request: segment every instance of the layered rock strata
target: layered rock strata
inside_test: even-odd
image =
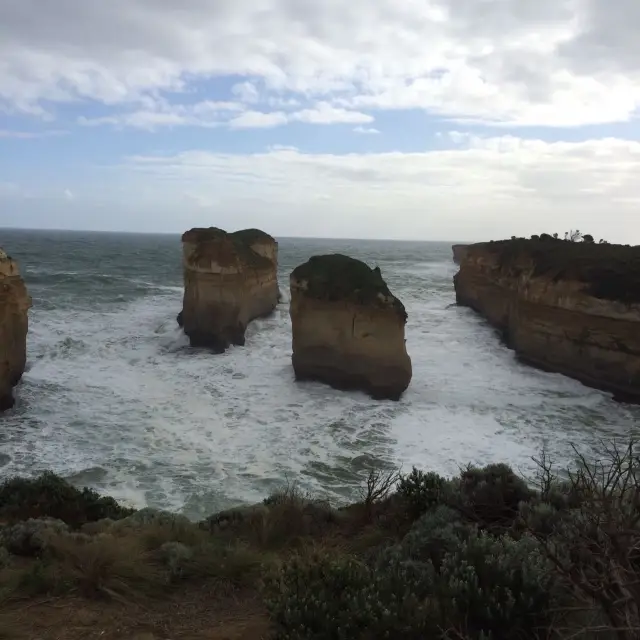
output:
[[[378,399],[399,399],[410,383],[412,372],[411,361],[406,349],[405,338],[406,311],[402,303],[389,290],[378,268],[370,269],[365,263],[343,255],[333,254],[312,257],[309,261],[297,267],[290,276],[291,300],[290,309],[293,337],[293,349],[292,362],[296,379],[320,381],[340,389],[359,389]]]
[[[460,264],[464,259],[468,245],[464,244],[456,244],[452,246],[453,260],[455,264]]]
[[[28,327],[28,311],[31,306],[31,301],[16,262],[8,256],[4,251],[0,250],[0,410],[8,409],[14,405],[13,387],[17,385],[21,378],[25,369],[26,361],[26,346]]]
[[[220,354],[231,345],[243,345],[245,341],[245,330],[251,320],[271,314],[278,302],[279,294],[277,275],[278,245],[274,238],[262,231],[255,229],[249,229],[228,233],[219,228],[193,228],[182,235],[184,286],[183,308],[177,320],[189,338],[192,346],[207,347]]]
[[[612,392],[617,399],[640,402],[640,247],[570,242],[552,239],[518,239],[469,245],[454,280],[457,302],[477,311],[502,333],[506,342],[523,360],[539,367],[575,378],[590,386]]]

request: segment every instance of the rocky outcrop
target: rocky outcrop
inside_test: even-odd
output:
[[[4,251],[0,250],[0,411],[12,407],[14,403],[12,388],[20,381],[26,365],[26,342],[28,327],[28,311],[31,305],[31,300],[19,272],[17,264]]]
[[[475,309],[502,333],[507,344],[525,361],[545,369],[571,376],[590,386],[612,392],[617,399],[640,402],[640,247],[572,242],[548,238],[527,240],[519,239],[470,245],[454,279],[457,302]]]
[[[467,247],[470,245],[462,244],[456,244],[452,246],[453,257],[454,263],[459,264],[463,261],[466,255]]]
[[[184,288],[183,308],[177,319],[179,324],[189,337],[191,345],[206,347],[218,353],[222,352],[230,345],[243,345],[245,341],[245,330],[250,320],[270,314],[277,304],[279,297],[277,277],[277,242],[269,235],[257,229],[250,229],[229,233],[217,228],[194,228],[182,235],[183,251]]]
[[[314,257],[294,270],[290,278],[291,296],[290,311],[293,335],[293,351],[292,362],[296,379],[321,381],[336,388],[363,390],[376,399],[399,399],[410,383],[412,369],[405,342],[405,327],[407,316],[404,306],[389,290],[378,268],[372,269],[362,262],[343,255],[335,254]]]

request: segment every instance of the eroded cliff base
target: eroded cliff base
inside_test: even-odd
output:
[[[520,359],[545,370],[565,374],[593,387],[611,392],[617,400],[640,402],[640,247],[547,239],[517,239],[469,245],[454,279],[457,303],[473,308],[498,329],[509,347],[513,348]]]

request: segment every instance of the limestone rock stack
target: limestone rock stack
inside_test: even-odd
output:
[[[20,381],[26,365],[26,345],[28,326],[28,311],[31,306],[31,300],[16,263],[4,251],[0,249],[0,410],[4,410],[14,405],[13,388]]]
[[[361,261],[339,254],[314,256],[293,271],[290,278],[291,298],[290,308],[293,336],[293,350],[292,363],[297,380],[318,380],[340,389],[359,389],[378,399],[399,399],[410,383],[412,368],[405,342],[405,327],[407,316],[404,306],[389,290],[378,268],[372,269]]]
[[[219,228],[193,228],[182,235],[184,286],[183,308],[177,320],[189,337],[192,346],[207,347],[218,353],[223,352],[230,345],[243,345],[245,341],[245,330],[250,320],[270,314],[278,303],[279,295],[277,276],[277,264],[278,246],[274,238],[262,231],[255,229],[249,229],[228,233]]]

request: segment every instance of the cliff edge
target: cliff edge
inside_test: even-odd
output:
[[[502,333],[506,342],[523,360],[548,370],[568,375],[590,386],[612,392],[618,400],[640,402],[640,247],[549,239],[515,239],[469,245],[454,280],[457,302],[477,311]]]
[[[459,264],[464,260],[466,253],[467,247],[470,245],[462,244],[453,244],[452,247],[453,259],[454,263]]]
[[[243,345],[245,341],[245,330],[250,320],[267,315],[273,311],[278,302],[277,262],[278,246],[274,238],[259,229],[247,229],[230,233],[214,227],[191,229],[182,235],[183,254],[184,288],[183,308],[178,317],[178,322],[188,336],[192,346],[207,347],[220,354],[230,345]]]
[[[8,409],[14,405],[13,388],[20,381],[26,365],[26,342],[28,327],[28,311],[31,306],[31,301],[16,262],[0,249],[0,410]]]
[[[317,380],[341,389],[359,389],[378,399],[399,399],[410,383],[412,372],[411,362],[405,346],[405,327],[407,316],[404,306],[389,290],[378,268],[370,269],[364,262],[339,254],[313,256],[309,261],[297,267],[290,276],[291,300],[290,309],[293,337],[293,349],[292,362],[296,378],[300,380]]]

